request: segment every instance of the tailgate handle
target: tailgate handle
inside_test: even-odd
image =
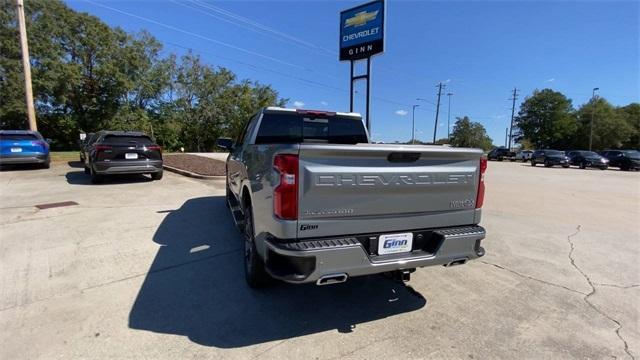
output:
[[[403,153],[397,152],[395,153],[390,153],[387,158],[388,162],[402,163],[406,163],[413,162],[417,161],[420,157],[422,153],[414,152],[409,153],[401,152]]]

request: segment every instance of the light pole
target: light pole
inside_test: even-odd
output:
[[[593,128],[593,124],[595,111],[596,103],[595,92],[599,90],[598,86],[597,88],[593,88],[591,101],[592,103],[592,109],[590,125],[590,130],[589,147],[589,151],[592,151]]]
[[[451,100],[451,96],[455,94],[452,93],[447,93],[448,99],[448,111],[447,130],[447,142],[450,142],[450,120]]]
[[[413,105],[412,110],[412,129],[411,144],[414,144],[415,142],[415,109],[421,105]]]

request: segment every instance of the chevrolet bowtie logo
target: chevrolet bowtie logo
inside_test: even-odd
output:
[[[373,20],[377,17],[379,10],[375,10],[377,11],[369,12],[365,11],[357,13],[351,18],[346,19],[345,24],[345,28],[350,26],[357,27],[364,25],[368,22]]]

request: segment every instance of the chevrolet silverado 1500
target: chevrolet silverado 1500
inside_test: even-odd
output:
[[[244,233],[245,271],[248,284],[253,287],[263,285],[270,277],[293,283],[314,282],[319,285],[343,282],[351,277],[388,272],[406,281],[414,268],[435,265],[459,265],[484,255],[484,249],[480,245],[486,231],[479,225],[484,195],[484,175],[486,162],[480,149],[419,145],[371,144],[360,114],[286,109],[267,106],[252,117],[236,141],[226,138],[220,138],[216,144],[230,152],[227,160],[226,191],[227,201],[236,223]]]

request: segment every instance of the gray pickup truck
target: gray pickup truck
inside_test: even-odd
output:
[[[235,221],[244,234],[246,280],[251,287],[263,286],[271,277],[291,283],[314,283],[322,285],[344,282],[350,277],[387,272],[406,282],[415,268],[436,265],[460,265],[485,254],[480,244],[486,231],[479,225],[484,194],[484,173],[487,163],[479,149],[413,145],[370,144],[366,129],[359,114],[266,107],[252,117],[236,141],[226,138],[219,139],[216,145],[230,152],[227,161],[226,197]]]

